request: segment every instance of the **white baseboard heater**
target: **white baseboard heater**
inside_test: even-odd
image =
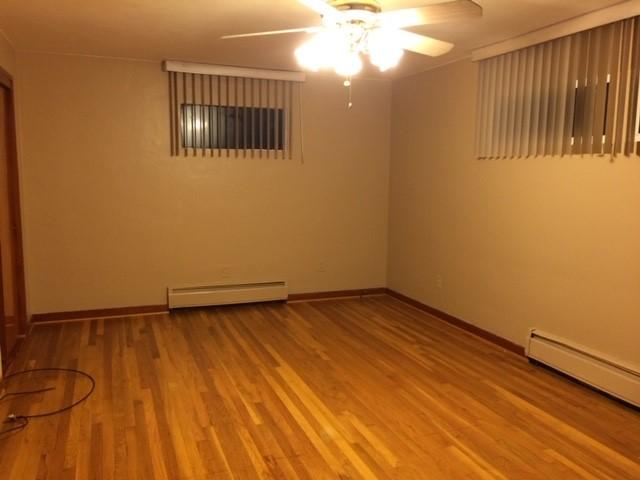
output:
[[[607,358],[600,353],[551,334],[532,328],[527,342],[526,351],[527,356],[577,379],[587,384],[636,406],[640,407],[640,369]]]
[[[176,308],[221,305],[286,300],[288,296],[288,287],[286,281],[276,281],[272,282],[263,282],[236,284],[219,284],[171,287],[168,288],[168,305],[170,309]]]

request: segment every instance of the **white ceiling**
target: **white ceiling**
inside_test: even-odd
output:
[[[292,51],[305,40],[305,33],[246,39],[220,40],[220,35],[282,29],[320,24],[320,19],[315,13],[293,0],[0,0],[0,27],[18,50],[159,60],[172,59],[276,69],[297,69]],[[420,27],[411,30],[455,43],[456,47],[447,55],[433,59],[408,52],[393,75],[407,75],[466,56],[471,49],[493,43],[595,10],[621,2],[617,0],[476,0],[484,9],[483,19]],[[420,6],[443,0],[381,0],[383,10]]]

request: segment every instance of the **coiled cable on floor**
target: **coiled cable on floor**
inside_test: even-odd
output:
[[[72,409],[89,398],[95,389],[96,383],[94,378],[89,374],[81,370],[68,368],[37,368],[25,370],[8,375],[4,377],[4,381],[18,376],[36,372],[63,372],[76,374],[87,378],[91,384],[89,391],[79,399],[72,403],[63,407],[48,412],[33,414],[9,414],[4,423],[18,423],[17,425],[0,431],[0,438],[7,434],[22,430],[29,424],[29,420],[33,418],[41,418],[56,415]],[[0,397],[0,402],[8,397],[13,396],[25,395],[39,393],[54,390],[55,386],[41,389],[15,392],[9,392]]]

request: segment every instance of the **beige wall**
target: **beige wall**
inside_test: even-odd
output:
[[[67,56],[20,54],[18,59],[22,97],[24,207],[30,308],[32,313],[164,303],[167,285],[287,278],[292,292],[320,291],[385,286],[386,275],[390,94],[390,82],[361,80],[355,83],[353,111],[346,111],[346,93],[338,78],[310,78],[304,87],[304,164],[298,160],[234,158],[169,157],[167,79],[159,64]]]
[[[476,65],[466,61],[394,82],[392,98],[392,155],[390,179],[390,222],[388,286],[393,289],[523,345],[529,328],[536,327],[574,340],[616,358],[640,366],[640,160],[636,158],[579,157],[476,160],[473,154],[477,70]]]
[[[355,109],[345,111],[345,91],[334,77],[310,79],[305,86],[305,160],[172,158],[168,152],[166,80],[158,64],[77,57],[25,54],[18,56],[21,90],[23,187],[29,303],[31,313],[163,303],[167,284],[286,278],[295,292],[387,286],[522,345],[529,327],[538,327],[570,338],[624,361],[640,364],[636,338],[640,335],[640,249],[636,248],[640,232],[640,163],[637,158],[576,157],[478,161],[472,154],[477,67],[467,61],[394,82],[392,98],[388,82],[361,80],[355,84]],[[390,199],[386,194],[391,149]],[[388,272],[386,258],[387,217],[389,221]]]

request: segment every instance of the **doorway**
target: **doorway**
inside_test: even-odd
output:
[[[26,332],[26,306],[19,192],[19,183],[16,144],[14,94],[12,77],[6,72],[0,69],[0,344],[3,371],[10,360],[20,340]]]

